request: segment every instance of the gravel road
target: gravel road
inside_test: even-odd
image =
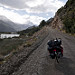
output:
[[[37,49],[33,52],[23,64],[19,67],[18,71],[17,71],[11,74],[14,75],[75,75],[75,37],[69,35],[61,32],[57,30],[52,29],[48,27],[49,31],[50,32],[48,36]],[[64,54],[63,59],[62,57],[59,61],[59,63],[55,62],[55,60],[50,58],[49,55],[49,54],[47,50],[47,41],[51,39],[52,39],[55,38],[61,38],[62,40],[62,45],[64,49]]]

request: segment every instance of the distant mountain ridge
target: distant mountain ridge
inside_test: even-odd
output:
[[[7,23],[1,20],[0,21],[0,32],[16,32],[16,30]]]
[[[0,16],[0,32],[14,32],[24,30],[31,26],[32,24],[33,23],[27,24],[29,25],[23,24],[18,24],[11,21],[4,16]],[[31,25],[30,26],[30,24],[31,24]]]

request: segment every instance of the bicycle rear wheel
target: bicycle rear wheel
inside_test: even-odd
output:
[[[56,53],[56,59],[54,59],[58,62],[56,63],[59,63],[58,53],[57,55]]]

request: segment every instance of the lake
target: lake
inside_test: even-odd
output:
[[[0,37],[2,39],[7,38],[18,37],[21,35],[19,34],[1,34]]]

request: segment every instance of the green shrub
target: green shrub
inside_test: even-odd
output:
[[[65,18],[63,22],[64,24],[64,29],[65,29],[67,33],[75,33],[75,26],[74,19]]]
[[[57,14],[61,13],[64,7],[60,7],[62,8],[58,9]]]
[[[35,26],[31,28],[28,28],[28,29],[18,32],[21,36],[23,35],[27,36],[25,35],[31,36],[36,32],[41,29],[39,27],[35,27]]]
[[[18,47],[18,46],[22,45],[24,41],[23,40],[15,39],[5,39],[1,42],[0,43],[0,54],[5,55],[6,55],[13,51],[14,49],[15,51]]]
[[[40,23],[39,28],[41,28],[46,25],[45,19],[44,21],[43,19]]]
[[[0,39],[0,42],[4,41],[2,40],[4,39]]]

